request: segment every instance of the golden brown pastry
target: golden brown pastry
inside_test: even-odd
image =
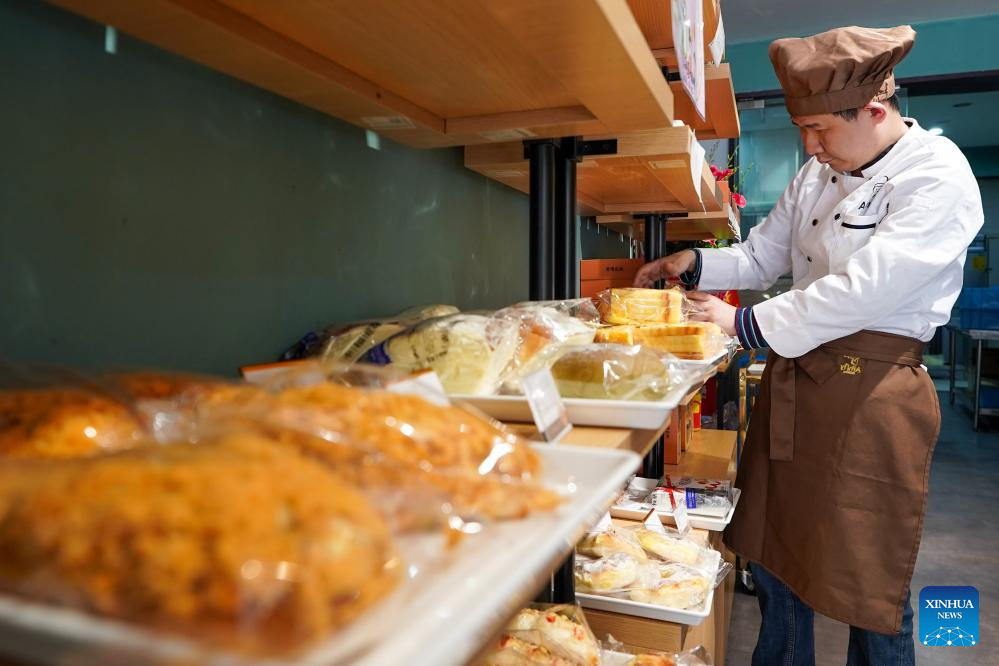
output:
[[[681,324],[671,324],[635,327],[634,338],[635,343],[652,349],[671,353],[680,358],[699,360],[707,359],[719,353],[723,348],[726,336],[720,327],[710,322],[689,322]]]
[[[697,569],[678,564],[670,564],[661,570],[661,580],[649,589],[633,589],[629,591],[629,597],[634,601],[681,609],[688,609],[702,604],[713,583],[710,577]]]
[[[664,397],[669,387],[669,374],[665,364],[656,353],[645,349],[612,344],[591,344],[571,348],[559,357],[550,370],[563,398],[575,398],[637,400],[658,400]]]
[[[0,457],[13,458],[60,459],[90,456],[133,447],[143,439],[143,428],[139,418],[125,405],[109,396],[80,388],[55,387],[49,388],[14,390],[0,390]]]
[[[627,324],[677,323],[683,321],[682,305],[683,295],[679,289],[612,288],[601,294],[601,300],[597,302],[603,323],[618,325]]]
[[[554,655],[545,647],[519,639],[508,634],[503,634],[493,651],[488,654],[481,666],[520,666],[526,664],[535,664],[547,666],[575,666],[576,662],[563,659]]]
[[[645,528],[635,529],[635,534],[643,548],[653,554],[669,562],[676,562],[689,565],[697,562],[702,548],[694,542]]]
[[[636,326],[629,325],[618,325],[597,329],[593,342],[602,343],[630,345],[635,345],[634,333]]]
[[[211,637],[255,641],[260,647],[285,646],[320,636],[346,623],[394,587],[401,568],[382,519],[359,493],[323,466],[256,434],[232,434],[202,443],[144,447],[113,455],[57,463],[10,466],[0,469],[0,586],[11,592],[145,624]]]
[[[507,631],[509,635],[527,640],[546,649],[557,658],[566,659],[570,663],[596,666],[599,662],[600,652],[599,644],[585,625],[559,611],[559,607],[554,607],[547,610],[540,610],[529,608],[522,609],[508,626]]]
[[[617,553],[625,553],[640,561],[647,560],[647,555],[633,533],[613,528],[605,531],[589,533],[580,541],[576,548],[577,552],[588,557],[601,558]]]
[[[672,657],[665,654],[638,654],[629,662],[628,666],[676,666],[678,662]]]
[[[603,592],[625,589],[632,585],[639,576],[640,564],[635,557],[622,553],[615,554],[595,560],[589,560],[577,559],[575,565],[575,580],[581,590]]]

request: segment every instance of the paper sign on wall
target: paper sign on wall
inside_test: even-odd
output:
[[[672,30],[680,77],[684,88],[701,118],[705,118],[704,53],[703,28],[703,13],[702,0],[671,0]]]
[[[568,432],[571,428],[567,413],[549,368],[543,368],[520,379],[522,388],[527,399],[537,428],[547,442],[556,442]]]

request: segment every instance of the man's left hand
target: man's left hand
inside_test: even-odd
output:
[[[691,302],[692,310],[689,315],[690,320],[711,322],[719,325],[728,336],[736,336],[735,323],[736,306],[735,307],[716,297],[704,292],[692,291],[685,294]]]

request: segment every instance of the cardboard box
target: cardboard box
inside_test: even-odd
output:
[[[638,270],[645,264],[645,259],[589,259],[580,261],[580,280],[608,279],[621,280],[627,280],[629,287]]]
[[[582,280],[580,284],[580,296],[586,298],[594,296],[602,291],[612,288],[632,287],[632,277],[627,279],[604,279]]]

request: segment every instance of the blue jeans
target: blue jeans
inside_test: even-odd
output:
[[[758,564],[750,562],[750,568],[755,582],[762,619],[758,640],[752,659],[752,666],[815,666],[814,623],[814,611],[806,605],[783,583]],[[851,626],[847,662],[847,666],[914,666],[913,611],[907,594],[900,633],[893,635],[877,633]]]

